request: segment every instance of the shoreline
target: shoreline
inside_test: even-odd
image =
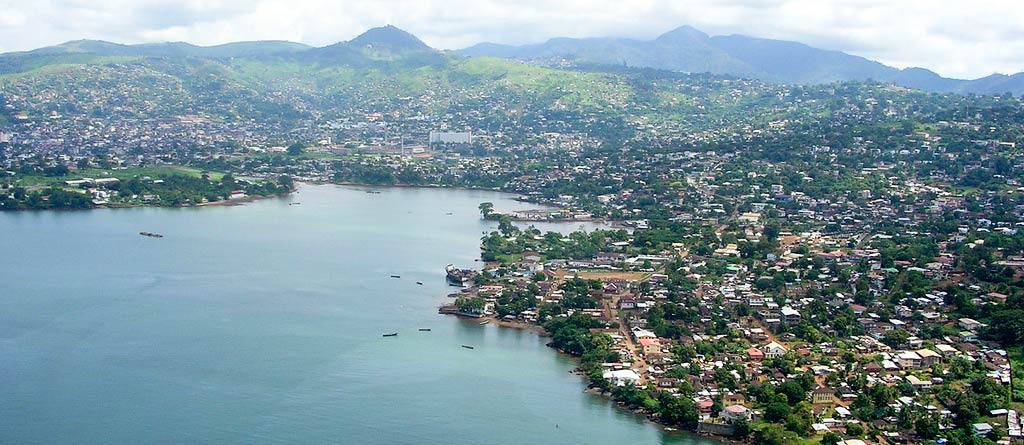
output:
[[[146,208],[150,207],[173,208],[214,207],[231,207],[275,197],[279,198],[289,196],[298,192],[298,186],[289,193],[279,194],[247,196],[239,199],[228,199],[210,202],[176,205],[166,205],[155,203],[147,203],[115,205],[97,205],[85,208],[34,208],[0,209],[0,212],[5,211],[84,211],[104,209]],[[354,188],[385,189],[444,189],[474,191],[484,191],[515,195],[516,193],[505,191],[499,188],[466,186],[442,185],[384,184],[372,184],[351,182],[296,181],[296,184],[319,186],[326,185],[331,185]],[[537,219],[517,217],[510,220],[519,223],[546,223],[563,224],[582,223],[599,224],[607,226],[607,230],[630,229],[626,224],[626,220],[611,220],[599,218],[575,219]],[[559,208],[559,207],[537,202],[517,201],[545,208]]]
[[[639,408],[631,408],[613,399],[610,393],[589,385],[586,381],[586,377],[578,365],[569,372],[578,376],[585,387],[581,392],[587,396],[600,397],[617,409],[628,412],[659,428],[663,434],[668,434],[693,437],[716,441],[722,445],[731,444],[739,445],[745,442],[735,440],[728,437],[701,433],[664,424],[659,421],[657,417]],[[447,316],[453,316],[461,320],[476,321],[482,321],[486,320],[500,328],[513,329],[533,332],[541,338],[551,337],[542,326],[527,322],[502,320],[495,315],[479,317],[473,317],[457,314],[443,314]],[[579,357],[566,353],[551,346],[549,342],[545,346],[557,353],[573,360],[574,364],[579,364]]]
[[[296,193],[297,189],[290,192],[267,195],[254,195],[243,198],[235,199],[228,199],[203,203],[179,205],[165,205],[157,203],[123,204],[125,205],[96,205],[91,207],[81,208],[29,208],[7,209],[0,209],[0,212],[25,212],[48,211],[67,212],[128,209],[141,208],[156,208],[179,209],[210,207],[227,207],[236,206],[271,198],[283,198]]]

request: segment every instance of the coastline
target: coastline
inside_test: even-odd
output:
[[[661,423],[658,417],[642,409],[629,407],[613,398],[611,393],[589,385],[586,381],[585,375],[578,366],[568,372],[578,376],[587,387],[580,392],[589,396],[600,397],[620,410],[628,412],[640,418],[657,426],[664,434],[668,434],[692,437],[697,437],[707,440],[713,440],[723,445],[735,445],[744,444],[745,442],[735,440],[728,437],[709,434],[702,434],[697,432],[679,428]],[[542,339],[551,336],[542,326],[527,322],[502,320],[494,315],[479,317],[474,317],[458,314],[443,314],[447,316],[454,316],[460,320],[477,321],[487,321],[491,324],[495,324],[500,328],[514,329],[532,332]],[[570,358],[575,364],[579,364],[579,358],[546,344],[551,349],[557,354]]]
[[[178,209],[208,207],[225,207],[236,206],[271,198],[283,198],[291,195],[297,193],[297,189],[287,193],[281,193],[266,195],[254,195],[236,199],[228,199],[203,203],[178,205],[165,205],[157,203],[146,203],[134,204],[112,205],[106,204],[83,208],[29,208],[7,209],[0,209],[0,212],[23,212],[46,211],[70,212],[81,211],[106,210],[141,208],[173,208]]]

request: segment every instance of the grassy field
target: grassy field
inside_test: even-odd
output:
[[[148,176],[154,178],[176,174],[197,177],[202,176],[202,171],[198,169],[176,166],[160,166],[158,167],[146,167],[122,169],[87,169],[75,170],[63,177],[51,177],[39,175],[16,175],[12,178],[15,185],[30,188],[42,188],[54,186],[63,186],[65,181],[87,178],[99,179],[104,178],[117,178],[121,180],[126,180],[138,176]],[[219,172],[209,172],[211,180],[218,181],[225,175]]]

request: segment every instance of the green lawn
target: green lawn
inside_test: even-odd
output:
[[[33,188],[56,186],[62,186],[65,181],[86,178],[117,178],[121,180],[126,180],[138,176],[148,176],[154,178],[176,174],[199,177],[203,174],[201,170],[187,167],[175,166],[161,166],[157,167],[146,167],[122,169],[100,169],[92,168],[73,171],[64,177],[52,177],[37,175],[16,175],[12,178],[17,186]],[[210,179],[217,182],[225,175],[220,172],[210,172]]]

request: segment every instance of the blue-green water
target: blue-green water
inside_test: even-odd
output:
[[[436,315],[436,306],[445,302],[444,264],[475,265],[480,233],[494,226],[478,218],[477,204],[492,200],[498,208],[513,208],[518,204],[497,193],[458,190],[386,189],[377,194],[336,186],[304,186],[297,195],[232,207],[0,213],[0,443],[260,443],[273,442],[379,444],[717,443],[692,436],[669,434],[597,397],[582,394],[583,381],[571,373],[572,361],[555,353],[535,334]],[[163,233],[162,240],[138,236],[139,230]],[[399,331],[399,337],[381,338],[381,333]]]

